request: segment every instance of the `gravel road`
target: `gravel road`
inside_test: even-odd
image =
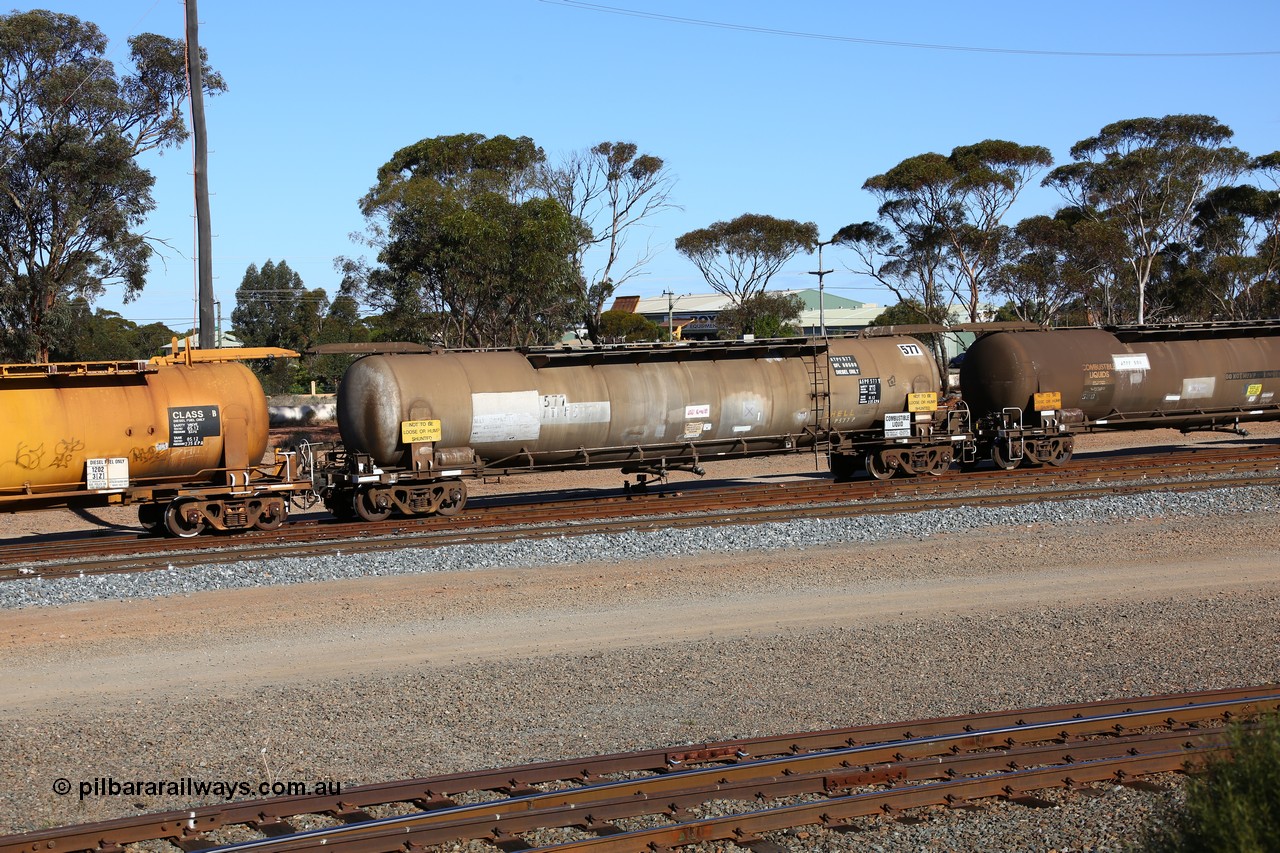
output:
[[[0,670],[6,674],[0,705],[0,833],[193,805],[191,797],[77,795],[80,782],[95,780],[336,780],[346,785],[604,752],[997,709],[1280,681],[1279,493],[1271,487],[976,511],[553,542],[265,564],[114,580],[0,589]],[[1054,791],[1047,810],[987,802],[981,811],[927,811],[916,822],[868,821],[852,833],[811,829],[770,837],[793,850],[1122,850],[1153,811],[1180,796],[1176,776],[1155,791],[1099,785],[1096,796]],[[51,788],[59,777],[73,781],[73,793],[58,797]]]

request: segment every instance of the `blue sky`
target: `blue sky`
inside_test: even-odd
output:
[[[397,149],[423,138],[468,132],[532,137],[552,160],[603,141],[631,141],[664,160],[678,178],[672,200],[681,207],[652,220],[646,235],[660,253],[622,292],[650,295],[709,291],[698,272],[672,245],[684,232],[749,212],[816,222],[824,239],[847,223],[873,218],[876,204],[860,185],[909,156],[995,138],[1047,146],[1058,163],[1069,161],[1069,147],[1115,120],[1180,113],[1211,113],[1236,131],[1235,144],[1254,155],[1280,149],[1280,56],[1111,56],[1067,54],[1195,54],[1280,50],[1280,2],[1043,2],[913,3],[609,0],[590,5],[563,0],[371,0],[362,4],[202,0],[199,40],[230,89],[207,103],[215,286],[226,323],[247,265],[286,260],[310,288],[338,289],[333,258],[363,251],[348,236],[364,227],[356,202],[373,184],[376,171]],[[157,206],[145,229],[172,246],[154,260],[142,298],[125,306],[114,289],[97,304],[140,322],[160,320],[184,329],[194,313],[194,216],[190,148],[149,157]],[[183,37],[183,0],[66,0],[41,6],[98,23],[110,40],[109,57],[119,65],[128,59],[127,37],[144,31]],[[883,305],[890,295],[847,270],[838,251],[823,253],[831,292]],[[816,258],[800,255],[774,279],[772,288],[813,286]],[[1062,202],[1051,191],[1036,189],[1019,205],[1018,216],[1050,212]]]

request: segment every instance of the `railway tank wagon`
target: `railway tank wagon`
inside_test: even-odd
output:
[[[1011,468],[1019,464],[1064,464],[1072,454],[1074,433],[1107,429],[1231,429],[1239,431],[1241,422],[1280,419],[1280,323],[1262,322],[1166,327],[1071,328],[1052,330],[994,332],[978,339],[970,348],[960,371],[964,398],[976,419],[980,443],[998,467]]]
[[[0,512],[62,506],[138,505],[140,521],[150,529],[190,537],[207,528],[276,527],[287,517],[285,498],[259,489],[257,468],[268,443],[266,399],[252,371],[237,363],[160,364],[148,362],[101,362],[65,364],[7,365],[0,369],[0,396],[5,414],[0,426]]]
[[[952,443],[944,426],[935,429],[939,375],[930,353],[915,338],[882,337],[615,347],[569,350],[460,351],[366,356],[349,367],[338,392],[338,421],[345,451],[337,466],[329,466],[317,488],[332,512],[377,520],[393,512],[453,514],[466,503],[465,478],[488,473],[609,466],[631,473],[664,473],[670,470],[701,471],[703,460],[831,447],[833,471],[847,473],[854,460],[867,459],[868,467],[885,475],[911,469],[910,458],[927,458],[932,474],[951,465]],[[911,395],[930,396],[932,405],[903,421]],[[885,439],[886,416],[895,427],[892,439]]]

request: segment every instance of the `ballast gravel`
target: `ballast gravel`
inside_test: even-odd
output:
[[[1280,506],[1280,487],[1262,486],[1187,492],[1148,493],[1083,500],[1055,501],[1012,507],[963,506],[952,510],[834,519],[799,519],[788,522],[724,527],[692,528],[523,540],[515,542],[328,556],[324,559],[282,559],[192,566],[132,574],[113,574],[54,579],[32,578],[0,584],[0,609],[190,594],[209,590],[260,587],[415,573],[470,571],[496,567],[520,568],[581,563],[586,559],[605,562],[688,557],[711,553],[787,550],[888,541],[923,541],[936,534],[985,529],[1006,529],[1050,523],[1082,524],[1123,519],[1177,517],[1276,511]]]
[[[1278,683],[1280,673],[1280,590],[1270,577],[1200,593],[1193,590],[1114,598],[1104,590],[1084,603],[1056,601],[1013,609],[963,610],[938,616],[774,630],[640,644],[608,644],[588,653],[517,654],[506,660],[445,661],[422,667],[241,688],[181,690],[102,711],[76,705],[50,713],[5,712],[0,718],[0,834],[212,802],[214,798],[57,796],[48,790],[54,779],[338,780],[346,786],[487,767],[793,731],[1176,691]],[[677,587],[677,573],[703,561],[740,560],[743,595],[785,583],[788,566],[808,566],[803,584],[816,595],[843,584],[859,550],[886,549],[893,566],[875,569],[885,584],[941,579],[959,564],[1011,569],[1035,563],[1069,572],[1074,565],[1129,559],[1192,558],[1203,548],[1232,573],[1231,555],[1277,550],[1280,489],[1263,486],[859,518],[579,537],[308,560],[280,560],[116,576],[0,584],[0,609],[61,608],[73,620],[90,601],[152,598],[158,606],[208,590],[275,588],[284,608],[291,585],[416,573],[468,573],[591,563],[652,566]],[[1041,809],[991,800],[977,810],[927,809],[903,817],[859,820],[841,832],[808,827],[766,836],[784,849],[799,851],[1120,851],[1129,849],[1158,810],[1175,807],[1183,791],[1180,776],[1161,776],[1148,786],[1093,785],[1085,792],[1049,791]],[[522,623],[515,618],[506,627],[513,648],[520,646]],[[599,603],[576,589],[584,613]],[[738,850],[731,843],[698,850]]]

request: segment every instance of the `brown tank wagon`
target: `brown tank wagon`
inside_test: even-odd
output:
[[[962,396],[947,395],[934,355],[911,329],[828,338],[510,350],[444,351],[389,343],[351,365],[338,391],[337,414],[343,444],[333,448],[307,444],[263,462],[269,420],[265,397],[253,373],[237,363],[0,365],[0,512],[55,506],[137,505],[144,526],[181,537],[208,529],[272,528],[285,521],[291,499],[323,500],[332,514],[378,521],[392,513],[454,515],[466,505],[468,479],[493,474],[609,466],[644,479],[678,469],[701,474],[706,461],[804,451],[825,456],[836,479],[847,479],[863,468],[873,477],[937,475],[991,458],[998,467],[1067,463],[1081,432],[1162,427],[1234,430],[1252,420],[1280,420],[1280,321],[1170,327],[1043,329],[980,328],[961,369]]]
[[[338,419],[345,449],[340,472],[331,468],[318,488],[331,510],[377,520],[395,511],[454,513],[465,503],[465,477],[520,471],[610,466],[644,476],[682,469],[700,473],[705,460],[807,450],[830,454],[833,472],[848,477],[859,462],[876,476],[943,472],[952,464],[956,445],[969,441],[966,412],[939,404],[940,373],[928,349],[913,337],[891,336],[517,351],[464,351],[366,356],[353,364],[344,376],[338,396]]]
[[[138,505],[140,521],[150,529],[190,537],[206,528],[276,527],[286,519],[290,476],[280,476],[290,459],[262,467],[268,432],[266,399],[254,374],[237,363],[160,364],[149,362],[94,363],[0,366],[0,397],[5,415],[0,427],[0,512],[66,506]]]
[[[1242,422],[1280,419],[1280,324],[1269,322],[1160,327],[1075,328],[1028,331],[1002,331],[980,337],[967,352],[960,375],[964,399],[975,414],[982,452],[990,452],[998,467],[1011,468],[1019,464],[1063,464],[1071,457],[1073,434],[1104,429],[1226,429],[1242,433]]]

